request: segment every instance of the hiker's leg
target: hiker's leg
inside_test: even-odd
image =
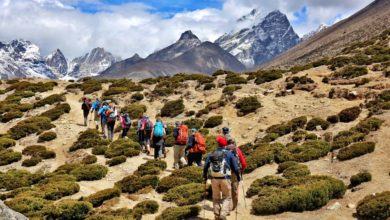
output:
[[[88,116],[87,117],[84,113],[84,126],[87,126]]]
[[[97,131],[99,128],[99,116],[95,110],[94,117],[95,125]]]
[[[232,211],[237,208],[238,199],[239,187],[239,182],[237,181],[237,177],[233,174],[232,173],[231,180],[231,186],[232,196],[232,200],[230,204],[230,207]]]
[[[184,145],[180,145],[179,148],[179,160],[182,164],[182,166],[184,166],[188,163],[187,162],[185,158],[185,150],[186,146]]]
[[[216,219],[219,218],[219,217],[221,213],[221,194],[220,181],[222,180],[216,179],[211,179],[212,193],[213,207],[214,215]]]
[[[221,183],[222,201],[222,205],[221,210],[220,217],[225,217],[229,215],[230,213],[231,192],[231,181],[227,179],[223,179],[222,181],[221,179]]]
[[[199,167],[202,166],[202,158],[203,154],[201,153],[197,153],[196,152],[195,157],[194,159],[196,163]]]
[[[150,152],[147,154],[150,154],[151,150],[151,145],[150,141],[151,143],[150,137],[146,137],[148,136],[144,137],[145,141],[145,144],[147,152]]]
[[[194,161],[194,153],[188,153],[188,166],[192,166],[192,165]]]
[[[176,145],[175,144],[173,148],[174,152],[174,161],[173,166],[176,170],[177,169],[179,168],[180,154],[180,146]]]

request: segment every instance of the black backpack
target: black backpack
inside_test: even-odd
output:
[[[211,177],[218,178],[223,178],[230,175],[230,168],[227,163],[225,159],[226,154],[226,150],[217,150],[210,154],[210,173]]]

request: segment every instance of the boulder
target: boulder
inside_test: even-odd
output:
[[[28,218],[23,215],[19,213],[14,211],[8,207],[0,200],[0,220],[28,220]]]

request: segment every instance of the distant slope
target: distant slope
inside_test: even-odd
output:
[[[390,28],[390,0],[377,0],[350,17],[344,20],[339,22],[305,41],[292,48],[280,56],[261,66],[266,68],[277,67],[286,67],[309,62],[323,57],[336,55],[345,47],[350,43],[366,40],[381,33],[383,31]]]

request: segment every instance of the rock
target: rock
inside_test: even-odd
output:
[[[248,138],[248,135],[244,134],[242,134],[241,137],[245,139]]]
[[[21,214],[12,210],[8,207],[0,200],[0,220],[28,220],[28,218]]]
[[[337,202],[332,205],[326,208],[329,210],[337,210],[341,208],[341,204],[338,202]]]
[[[248,130],[253,130],[253,127],[248,127]]]
[[[321,126],[322,125],[317,125],[316,128],[317,131],[322,131],[323,130]]]
[[[360,190],[363,188],[361,187],[355,187],[351,189],[351,192],[355,192]]]
[[[351,209],[355,209],[356,207],[356,205],[352,204],[348,204],[347,207]]]

